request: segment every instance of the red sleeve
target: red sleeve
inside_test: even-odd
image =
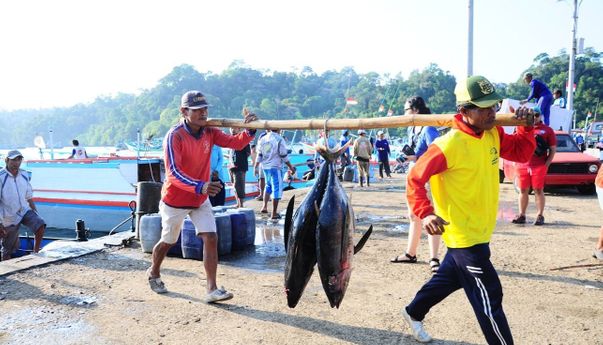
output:
[[[523,163],[529,161],[533,154],[536,147],[535,139],[533,133],[533,127],[518,126],[515,133],[511,134],[506,134],[502,127],[497,127],[500,139],[500,157],[510,161],[521,162]]]
[[[214,144],[215,144],[221,147],[230,148],[237,150],[241,150],[253,140],[254,136],[249,134],[248,131],[243,131],[235,136],[226,134],[222,131],[216,128],[212,128],[212,132]]]
[[[430,145],[425,153],[417,161],[407,177],[407,196],[409,207],[415,215],[422,219],[431,214],[434,214],[434,209],[427,195],[427,190],[425,187],[431,176],[436,175],[448,169],[445,155],[437,145]]]

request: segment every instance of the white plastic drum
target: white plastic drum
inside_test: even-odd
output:
[[[147,253],[151,253],[154,247],[159,241],[161,237],[161,232],[162,228],[161,223],[161,216],[158,214],[146,214],[141,217],[139,226],[140,232],[140,239],[141,245],[143,252]]]

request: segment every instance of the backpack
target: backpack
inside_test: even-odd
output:
[[[536,142],[536,148],[534,152],[534,155],[539,156],[545,156],[547,153],[549,149],[549,145],[547,141],[541,136],[536,134],[535,138]]]

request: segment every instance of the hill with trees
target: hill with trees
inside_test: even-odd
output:
[[[92,103],[63,108],[18,110],[0,113],[0,148],[32,146],[35,135],[42,135],[48,144],[48,131],[52,129],[55,147],[69,146],[71,138],[77,138],[87,146],[110,146],[136,139],[138,129],[144,138],[160,137],[179,120],[179,97],[187,90],[194,89],[204,91],[211,105],[210,118],[239,118],[243,107],[247,107],[259,114],[262,119],[342,118],[373,117],[385,116],[389,110],[395,114],[402,114],[405,99],[416,94],[424,97],[433,113],[451,113],[455,111],[454,89],[456,82],[454,76],[433,64],[420,71],[413,71],[406,80],[402,76],[380,75],[374,72],[359,74],[350,67],[317,74],[309,66],[295,72],[261,71],[252,69],[241,61],[235,61],[220,74],[199,72],[191,65],[178,65],[152,89],[144,90],[138,95],[126,94],[98,98]],[[576,91],[574,101],[578,123],[584,122],[587,112],[599,113],[595,108],[603,95],[603,71],[600,52],[588,49],[576,59]],[[568,56],[563,50],[558,56],[538,55],[527,69],[552,89],[566,90]],[[496,84],[497,88],[504,97],[524,99],[530,91],[522,80],[522,74],[512,84]],[[357,105],[346,105],[348,96],[356,101]],[[390,130],[391,135],[402,134],[404,130]]]

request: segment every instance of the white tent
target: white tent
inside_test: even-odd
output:
[[[550,127],[555,130],[560,130],[568,132],[571,128],[572,120],[572,112],[566,109],[555,106],[551,106],[550,115]],[[503,99],[503,101],[499,113],[510,113],[510,107],[517,109],[520,105],[520,101],[512,99]],[[515,127],[505,127],[505,132],[512,133]],[[525,106],[530,107],[534,107],[537,105],[534,103],[526,103]]]

